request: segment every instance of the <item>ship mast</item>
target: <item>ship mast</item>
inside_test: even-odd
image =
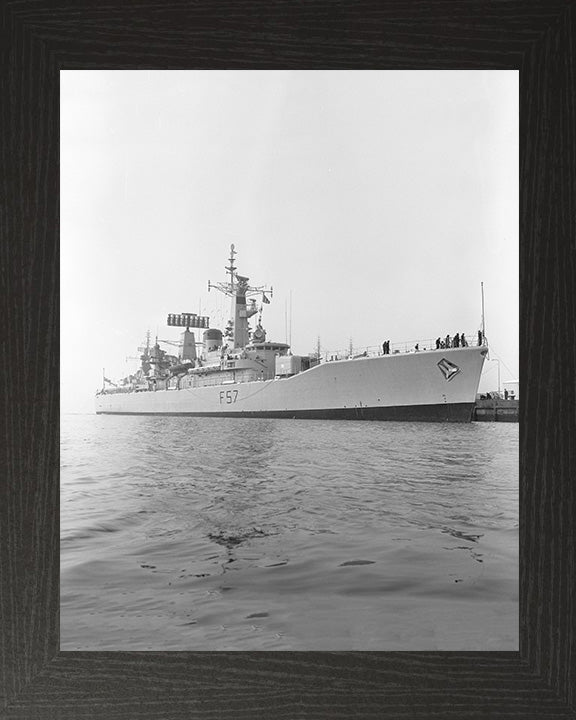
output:
[[[238,253],[236,253],[234,244],[231,244],[230,251],[229,266],[225,268],[230,274],[230,287],[233,288],[234,286],[234,274],[237,268],[234,264],[234,256]]]
[[[483,282],[481,282],[481,289],[482,311],[482,341],[484,345],[485,343],[485,321],[484,300],[484,291]]]
[[[248,319],[258,312],[255,298],[251,300],[248,306],[246,301],[249,296],[262,294],[264,301],[269,302],[265,294],[273,295],[273,288],[268,289],[264,286],[252,286],[248,284],[249,278],[239,275],[235,263],[235,257],[236,253],[234,244],[231,244],[228,264],[225,268],[229,277],[229,281],[213,283],[208,282],[208,291],[213,288],[232,298],[230,320],[225,334],[232,340],[233,348],[244,348],[249,342],[249,330]]]

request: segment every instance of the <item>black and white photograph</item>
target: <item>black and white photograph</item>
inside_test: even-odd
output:
[[[515,651],[519,648],[519,283],[518,71],[506,70],[267,70],[68,70],[60,72],[61,366],[60,647],[66,651]]]

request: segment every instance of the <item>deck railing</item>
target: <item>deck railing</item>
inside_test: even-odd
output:
[[[343,360],[352,358],[380,356],[384,354],[400,354],[417,352],[422,351],[438,351],[446,349],[446,342],[447,336],[439,338],[442,344],[440,348],[436,347],[437,338],[420,340],[412,340],[397,342],[390,342],[389,347],[389,352],[384,352],[383,345],[373,346],[364,346],[349,348],[345,350],[321,350],[321,362],[325,362],[337,360]],[[467,347],[478,345],[478,331],[464,334]],[[457,347],[453,343],[453,336],[448,336],[450,343],[448,348],[459,347],[464,347],[460,342]]]

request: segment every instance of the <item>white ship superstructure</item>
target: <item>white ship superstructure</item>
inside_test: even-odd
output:
[[[207,285],[231,297],[231,317],[225,332],[210,327],[209,318],[191,313],[169,314],[168,325],[184,327],[179,344],[179,356],[172,356],[161,350],[158,342],[151,348],[149,338],[141,356],[142,364],[139,371],[111,388],[109,381],[96,396],[96,412],[104,414],[137,414],[375,420],[470,421],[487,349],[482,331],[478,336],[478,345],[438,343],[435,349],[414,347],[410,353],[384,350],[343,359],[322,360],[319,353],[295,356],[287,343],[268,341],[261,322],[262,308],[273,294],[272,288],[250,286],[248,278],[238,274],[234,264],[235,250],[232,244],[227,270],[229,281]],[[197,343],[192,329],[203,329],[202,341]],[[257,314],[258,318],[253,331],[248,321]]]

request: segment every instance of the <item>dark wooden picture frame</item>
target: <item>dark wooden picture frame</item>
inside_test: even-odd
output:
[[[317,718],[576,718],[576,548],[575,429],[576,221],[576,8],[573,0],[383,0],[379,3],[193,2],[189,0],[112,0],[101,5],[83,0],[6,0],[1,11],[0,187],[0,280],[3,309],[0,315],[0,340],[3,348],[0,502],[0,718]],[[80,69],[280,69],[516,69],[520,71],[520,204],[521,344],[520,651],[487,653],[347,652],[339,653],[59,652],[59,247],[58,242],[59,70]]]

